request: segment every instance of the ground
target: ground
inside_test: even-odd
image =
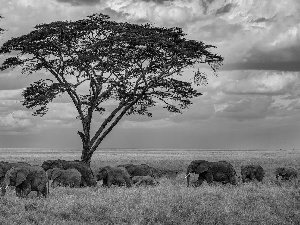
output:
[[[0,199],[0,224],[300,224],[300,194],[298,181],[276,183],[274,172],[276,167],[283,166],[294,166],[299,172],[300,150],[260,150],[238,151],[212,150],[208,151],[198,150],[150,150],[104,149],[96,152],[93,156],[91,166],[94,171],[101,167],[108,165],[112,166],[127,163],[139,164],[144,163],[157,168],[178,171],[183,171],[176,177],[166,177],[160,179],[160,185],[156,187],[135,187],[131,188],[117,187],[109,189],[100,187],[75,189],[63,188],[50,189],[50,196],[46,199],[37,199],[34,192],[26,199],[16,198],[13,190],[8,191],[7,196]],[[240,174],[240,166],[249,163],[258,163],[265,169],[266,173],[263,183],[240,184],[236,186],[215,184],[210,186],[205,183],[199,188],[187,188],[184,172],[191,161],[196,159],[202,159],[211,161],[226,160],[233,164],[238,174]],[[40,165],[44,160],[57,158],[69,160],[79,159],[81,152],[74,150],[40,149],[2,149],[0,153],[1,161],[24,161],[33,164]],[[194,181],[196,176],[191,176]]]

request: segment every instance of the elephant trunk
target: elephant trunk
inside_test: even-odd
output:
[[[187,187],[189,187],[190,179],[190,174],[188,174],[186,175],[187,181]]]
[[[185,178],[187,179],[187,187],[189,187],[190,179],[190,175],[192,172],[191,166],[189,166],[187,170]]]
[[[1,196],[4,196],[6,193],[6,191],[8,187],[10,184],[10,178],[9,177],[5,177],[5,178],[2,184],[1,191]]]
[[[238,184],[238,180],[237,176],[234,176],[232,179],[231,183],[234,185],[237,185]]]

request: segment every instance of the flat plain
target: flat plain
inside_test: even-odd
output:
[[[86,188],[74,189],[62,187],[50,189],[50,197],[38,199],[33,191],[26,200],[17,198],[12,188],[6,196],[0,199],[0,224],[300,224],[300,196],[298,180],[290,182],[277,182],[274,175],[275,168],[281,166],[292,166],[299,171],[300,159],[300,150],[228,150],[162,149],[99,149],[94,153],[91,164],[94,173],[101,167],[108,165],[113,166],[126,163],[140,164],[145,163],[156,168],[170,170],[179,172],[176,177],[160,177],[160,185],[156,187],[134,187],[130,188],[120,187],[104,188],[99,185],[93,188]],[[197,159],[212,161],[225,160],[233,164],[238,174],[240,174],[240,167],[249,163],[260,164],[264,169],[266,173],[263,183],[254,183],[240,184],[236,186],[215,184],[211,185],[204,184],[198,188],[186,187],[185,171],[189,163]],[[69,149],[0,149],[0,160],[12,162],[19,161],[28,162],[33,165],[41,165],[43,161],[50,159],[60,159],[71,160],[80,159],[81,151]],[[195,174],[191,179],[197,179]]]

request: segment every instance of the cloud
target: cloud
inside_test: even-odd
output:
[[[18,89],[16,90],[0,90],[0,101],[1,99],[8,100],[20,100],[21,96],[23,90],[22,89]]]
[[[296,100],[291,102],[288,106],[288,108],[293,109],[299,111],[300,109],[300,100],[298,99]]]
[[[70,3],[70,4],[75,6],[86,5],[95,5],[99,3],[101,1],[99,0],[57,0],[57,2],[66,3]]]
[[[229,118],[234,119],[239,121],[255,119],[261,118],[265,118],[268,114],[272,104],[275,101],[270,97],[260,97],[258,98],[247,98],[237,102],[230,102],[226,104],[225,104],[216,112],[216,116],[218,117]]]
[[[215,115],[215,110],[214,105],[212,101],[207,101],[201,97],[200,97],[196,99],[195,99],[193,104],[190,108],[186,110],[181,114],[172,114],[170,117],[171,120],[177,123],[183,123],[181,122],[192,123],[196,123],[200,121],[203,121],[208,120],[213,117],[214,113]]]
[[[229,3],[227,4],[224,6],[223,6],[216,11],[217,16],[219,14],[225,14],[230,12],[231,10],[235,5],[236,4]]]
[[[15,133],[26,132],[30,131],[33,126],[33,124],[30,119],[23,119],[16,117],[12,114],[8,114],[7,116],[1,117],[0,118],[0,131],[6,131],[10,133]]]
[[[28,119],[33,117],[29,111],[20,110],[16,110],[18,111],[14,111],[13,113],[10,114],[15,118],[22,119]]]
[[[68,104],[62,103],[52,103],[50,104],[49,105],[49,110],[45,116],[43,118],[47,120],[59,120],[68,122],[75,121],[76,116],[78,116],[77,110],[76,109],[73,103],[66,103]]]
[[[172,122],[167,118],[168,119],[163,119],[147,121],[142,121],[140,122],[136,121],[132,121],[126,120],[121,123],[121,127],[124,128],[130,129],[135,128],[139,128],[154,129],[158,129],[166,127],[172,126],[173,122]]]
[[[253,71],[247,74],[244,78],[240,79],[228,79],[223,83],[219,84],[220,89],[224,92],[228,94],[232,94],[265,95],[284,95],[289,93],[295,86],[299,87],[300,78],[298,73],[291,73],[268,71]]]

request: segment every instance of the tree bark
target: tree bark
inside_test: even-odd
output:
[[[82,161],[86,163],[90,166],[91,160],[93,153],[94,152],[91,152],[89,148],[84,148],[82,152],[81,158],[81,162]]]

